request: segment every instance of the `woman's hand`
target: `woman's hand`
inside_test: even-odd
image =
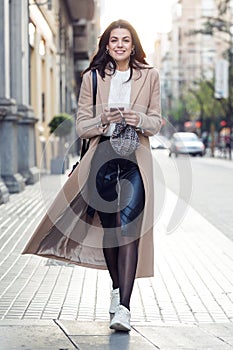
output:
[[[105,108],[103,113],[101,115],[101,120],[103,125],[113,123],[121,122],[123,117],[123,112],[116,109],[117,110],[111,111],[111,109],[109,108]]]
[[[140,126],[141,120],[141,119],[140,115],[136,112],[132,110],[125,110],[123,113],[123,114],[126,124],[137,127]]]
[[[139,126],[141,122],[141,118],[139,114],[132,110],[126,110],[120,111],[122,110],[117,110],[111,111],[110,108],[105,108],[104,112],[101,115],[102,124],[104,125],[112,123],[122,122],[123,120],[127,123],[126,124],[137,127]]]

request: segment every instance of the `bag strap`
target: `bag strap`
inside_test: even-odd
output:
[[[97,74],[95,69],[93,70],[92,71],[92,79],[93,95],[93,117],[97,116],[96,115],[96,103],[97,87]]]
[[[92,78],[93,96],[93,117],[97,116],[96,115],[96,104],[97,86],[97,75],[96,70],[92,70]],[[90,142],[90,138],[89,140],[84,139],[82,140],[82,144],[80,158],[81,160],[83,156],[84,156],[87,151],[89,147]],[[68,176],[70,176],[79,163],[79,161],[77,161],[73,166],[72,171],[70,172]]]

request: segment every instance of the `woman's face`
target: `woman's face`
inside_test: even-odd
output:
[[[116,28],[111,31],[109,39],[109,42],[106,48],[109,50],[109,55],[119,64],[123,64],[127,62],[128,63],[129,62],[129,58],[134,47],[132,41],[131,33],[130,33],[128,29],[122,28]]]

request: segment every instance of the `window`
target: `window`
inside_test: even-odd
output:
[[[40,40],[39,48],[39,52],[40,56],[45,56],[45,40],[43,39]]]
[[[87,30],[86,25],[87,24],[80,24],[82,25],[78,25],[74,26],[74,36],[81,37],[85,37],[86,35]]]
[[[47,0],[47,8],[48,10],[52,10],[52,0]]]
[[[35,41],[35,35],[36,29],[35,25],[31,22],[30,21],[28,26],[29,30],[29,43],[31,47],[34,47]]]
[[[202,14],[203,16],[207,16],[209,17],[213,15],[213,11],[215,7],[215,5],[214,0],[202,0]]]
[[[41,103],[42,117],[42,122],[45,122],[45,94],[46,93],[42,92],[41,99]]]

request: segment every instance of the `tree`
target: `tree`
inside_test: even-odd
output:
[[[232,134],[232,128],[233,106],[233,50],[232,52],[233,35],[231,17],[229,20],[227,17],[228,12],[232,9],[230,9],[231,3],[230,5],[231,0],[219,0],[217,7],[217,16],[203,17],[203,26],[198,30],[190,31],[187,35],[205,34],[213,36],[217,38],[220,37],[220,39],[226,43],[227,48],[222,56],[229,61],[229,95],[227,99],[223,99],[219,101],[224,111],[227,120],[227,124],[230,130],[230,134]],[[230,143],[229,152],[229,157],[231,160],[231,145]]]
[[[48,125],[50,128],[50,133],[54,133],[55,135],[60,137],[64,137],[70,133],[73,125],[73,118],[69,114],[63,113],[62,114],[56,115],[54,116]]]
[[[224,116],[224,112],[223,101],[216,100],[214,97],[214,85],[212,81],[201,81],[195,84],[197,88],[190,88],[188,92],[185,96],[187,109],[191,115],[195,118],[199,118],[203,127],[204,123],[205,125],[209,124],[211,133],[211,153],[214,157],[214,151],[215,143],[214,139],[216,120],[220,117]]]
[[[220,101],[214,98],[214,86],[213,81],[208,81],[204,80],[206,81],[195,82],[196,88],[190,88],[188,93],[191,93],[186,95],[187,103],[186,101],[188,111],[193,114],[199,114],[199,119],[205,120],[212,117],[216,118],[224,115],[224,105],[223,101]],[[196,100],[198,104],[193,104],[191,99],[190,94],[192,94]]]
[[[169,121],[173,127],[178,128],[178,130],[182,130],[183,128],[184,122],[187,120],[188,116],[188,112],[186,106],[186,102],[182,95],[182,97],[180,99],[176,100],[173,101],[172,106],[168,111],[167,113],[169,117],[168,116]]]

